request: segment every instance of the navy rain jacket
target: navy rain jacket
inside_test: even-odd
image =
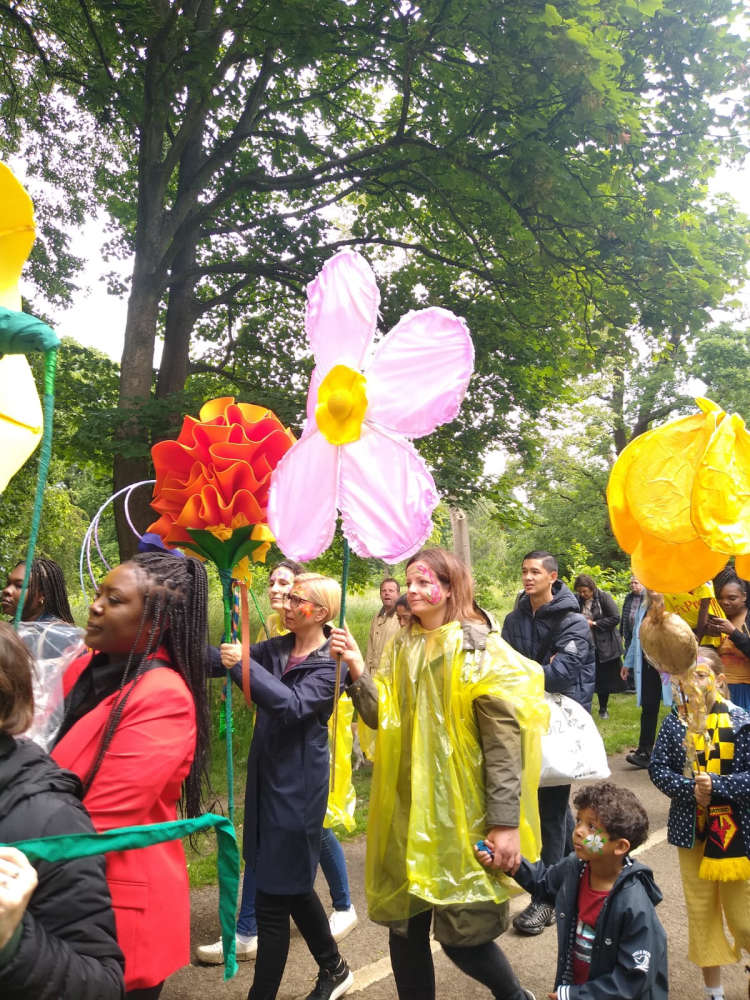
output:
[[[572,953],[578,914],[578,888],[586,864],[571,853],[559,863],[548,868],[540,861],[533,865],[524,860],[514,878],[537,900],[554,904],[557,918],[558,956],[555,984],[559,1000],[603,1000],[616,997],[628,1000],[667,1000],[668,990],[666,934],[655,912],[655,906],[663,898],[648,867],[627,855],[622,869],[600,912],[596,925],[588,982],[572,986]]]
[[[295,639],[292,633],[251,645],[251,696],[258,708],[247,768],[243,849],[245,861],[256,871],[258,889],[273,894],[304,894],[312,890],[319,859],[321,832],[326,811],[329,785],[329,752],[327,723],[332,712],[335,684],[335,660],[330,654],[328,641],[299,664],[284,673]],[[238,664],[230,672],[234,681],[241,685],[241,668]],[[342,672],[342,683],[346,678],[346,668]]]

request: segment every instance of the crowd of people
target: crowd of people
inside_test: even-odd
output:
[[[689,924],[689,959],[701,969],[707,1000],[722,998],[721,969],[750,948],[750,642],[746,584],[730,569],[691,593],[664,595],[666,607],[690,624],[699,646],[689,682],[701,693],[705,723],[699,734],[687,729],[684,689],[649,662],[639,638],[651,595],[633,578],[622,610],[589,574],[576,576],[571,590],[559,577],[557,559],[546,551],[532,551],[521,561],[522,590],[501,626],[476,602],[470,570],[448,550],[426,547],[407,560],[404,595],[398,579],[386,577],[364,652],[346,627],[335,627],[341,598],[338,582],[284,559],[269,574],[271,615],[249,650],[254,721],[247,767],[242,850],[245,866],[236,933],[237,959],[255,961],[248,1000],[275,1000],[288,961],[291,919],[319,968],[309,1000],[336,1000],[353,987],[353,974],[338,945],[357,925],[343,850],[328,822],[331,713],[344,690],[357,708],[360,753],[373,761],[365,878],[368,918],[388,927],[391,966],[400,1000],[433,1000],[436,992],[431,933],[452,963],[500,1000],[531,998],[496,939],[508,928],[510,879],[529,892],[530,902],[512,921],[518,934],[537,935],[556,922],[558,953],[548,972],[555,1000],[613,997],[662,999],[668,995],[666,936],[655,909],[662,896],[650,869],[631,855],[648,838],[648,815],[632,791],[608,781],[578,787],[571,803],[571,783],[538,788],[547,696],[566,696],[607,722],[612,693],[633,690],[641,709],[638,745],[626,758],[670,798],[668,840],[677,847]],[[90,606],[82,653],[67,663],[62,679],[63,712],[47,752],[30,738],[38,680],[31,649],[9,625],[0,625],[0,843],[163,822],[205,811],[209,722],[207,677],[221,676],[242,686],[242,644],[208,645],[206,572],[198,560],[164,552],[144,552],[106,573]],[[0,996],[11,998],[158,998],[169,975],[191,960],[188,874],[181,841],[172,842],[55,864],[28,861],[22,850],[0,845]],[[68,628],[72,620],[61,571],[50,559],[32,562],[21,620]],[[0,598],[5,616],[16,615],[26,566],[14,566]],[[221,941],[197,946],[197,961],[217,965],[225,958]],[[331,892],[329,915],[313,886],[320,864]],[[659,727],[659,706],[676,702]]]

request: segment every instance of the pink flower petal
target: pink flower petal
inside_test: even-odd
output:
[[[307,287],[308,302],[306,320],[306,329],[321,378],[336,364],[343,364],[358,370],[362,367],[366,353],[374,336],[380,297],[374,274],[366,260],[354,251],[346,250],[338,253],[326,262],[318,276]]]
[[[305,561],[316,557],[328,548],[333,538],[336,521],[336,486],[338,463],[337,449],[326,441],[316,428],[301,437],[283,457],[273,472],[268,502],[268,524],[282,552],[288,557],[298,561]]]
[[[407,314],[379,344],[367,369],[368,420],[374,420],[390,429],[414,438],[429,434],[439,425],[453,420],[458,412],[473,370],[474,348],[465,321],[446,309],[431,307]]]
[[[323,378],[320,374],[317,365],[312,372],[307,396],[306,411],[307,421],[314,426],[315,420],[315,414],[318,396],[318,392]]]
[[[344,533],[355,553],[363,557],[375,557],[392,564],[400,561],[418,550],[432,531],[431,515],[439,499],[434,482],[423,460],[410,442],[398,436],[391,436],[365,425],[361,439],[340,449],[339,505]]]

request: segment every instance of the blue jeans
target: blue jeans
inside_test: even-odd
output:
[[[320,866],[328,884],[334,909],[339,910],[347,910],[351,904],[350,894],[344,852],[331,828],[323,828],[321,833]],[[255,909],[256,884],[255,871],[246,865],[243,879],[240,909],[237,924],[237,933],[248,936],[257,936],[257,925]]]
[[[347,910],[351,904],[349,886],[344,852],[336,836],[330,828],[323,828],[321,837],[320,866],[328,884],[334,909],[339,910]]]

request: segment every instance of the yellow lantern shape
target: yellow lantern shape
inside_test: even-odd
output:
[[[607,496],[613,532],[622,548],[630,554],[634,573],[648,588],[665,593],[689,590],[718,574],[731,555],[735,556],[737,572],[742,575],[750,569],[750,435],[738,414],[727,415],[715,402],[697,398],[699,412],[653,429],[633,440],[618,457],[610,475]]]
[[[28,459],[41,440],[43,425],[42,409],[36,385],[26,357],[21,354],[9,354],[0,358],[0,493],[4,490],[9,480]],[[23,266],[29,254],[35,238],[35,228],[32,202],[25,189],[5,164],[0,163],[0,306],[17,311],[22,310],[19,282]]]

